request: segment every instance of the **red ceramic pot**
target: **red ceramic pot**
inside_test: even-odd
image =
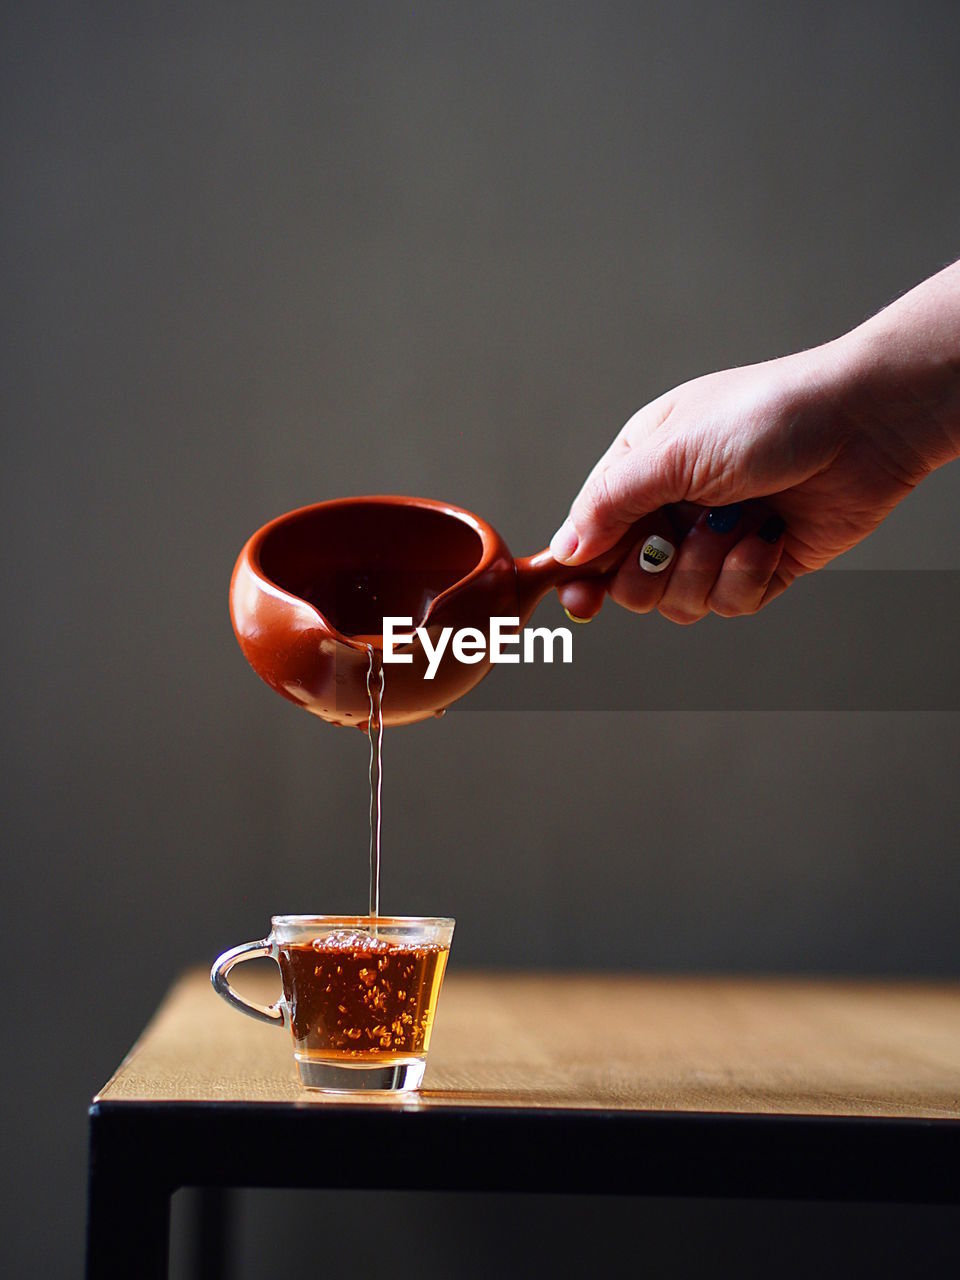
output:
[[[370,496],[332,500],[304,507],[276,518],[253,534],[241,551],[232,576],[229,599],[232,622],[243,653],[258,675],[278,693],[334,724],[365,727],[370,712],[366,681],[371,647],[382,650],[382,617],[405,616],[427,629],[432,643],[443,627],[475,627],[488,636],[490,617],[518,617],[523,627],[541,599],[560,583],[608,572],[624,556],[629,537],[592,564],[571,568],[557,563],[547,551],[515,560],[500,535],[478,516],[448,503],[401,496]],[[424,679],[428,658],[417,640],[409,649],[413,664],[385,666],[384,724],[409,724],[439,713],[478,684],[490,668],[489,654],[473,666],[462,663],[447,649],[433,680]]]

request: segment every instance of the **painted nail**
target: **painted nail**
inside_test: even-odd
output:
[[[560,562],[565,562],[574,555],[579,543],[579,536],[575,527],[568,517],[551,539],[550,549],[554,559]]]
[[[714,508],[709,511],[706,518],[707,525],[715,532],[722,534],[732,531],[739,521],[742,511],[742,504],[736,503],[728,506]]]
[[[638,557],[638,563],[642,570],[649,573],[659,573],[667,568],[675,553],[675,546],[667,540],[657,535],[652,535],[644,542]]]
[[[591,618],[577,616],[572,613],[565,607],[563,607],[563,611],[571,622],[583,625],[590,623],[593,619]]]
[[[757,536],[765,542],[772,544],[776,543],[782,535],[785,529],[785,523],[779,515],[773,513],[757,531]]]

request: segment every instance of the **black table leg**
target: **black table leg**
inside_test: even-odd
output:
[[[86,1274],[88,1280],[167,1280],[168,1264],[171,1185],[151,1168],[150,1150],[132,1150],[123,1129],[103,1132],[94,1110],[91,1115]]]
[[[87,1245],[87,1280],[132,1280],[167,1280],[168,1267],[170,1193],[168,1189],[140,1178],[131,1170],[118,1170],[113,1177],[101,1170],[90,1176]]]

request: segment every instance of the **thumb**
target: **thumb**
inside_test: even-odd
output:
[[[569,515],[551,541],[550,550],[555,560],[577,566],[593,559],[610,548],[642,517],[665,505],[682,500],[685,496],[685,486],[665,449],[650,442],[631,447],[621,439],[615,456],[606,455],[594,469],[572,505]]]

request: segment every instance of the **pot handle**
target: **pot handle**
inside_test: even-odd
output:
[[[630,528],[615,545],[593,560],[580,565],[573,566],[560,563],[551,556],[549,548],[527,557],[518,558],[515,563],[520,604],[523,611],[532,610],[549,591],[566,583],[594,577],[603,577],[617,570],[637,540],[636,528]]]

